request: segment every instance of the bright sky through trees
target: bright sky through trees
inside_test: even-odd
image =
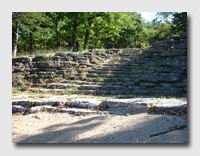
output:
[[[150,22],[154,19],[157,12],[139,12],[137,13],[141,13],[142,16],[145,20]]]

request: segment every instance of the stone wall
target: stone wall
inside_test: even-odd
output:
[[[133,73],[135,73],[135,78],[137,79],[138,83],[138,87],[147,87],[152,88],[152,89],[156,94],[156,89],[158,93],[163,91],[162,90],[170,93],[171,91],[171,95],[179,93],[186,96],[187,94],[187,33],[185,33],[179,36],[173,36],[166,40],[152,45],[149,48],[142,50],[141,54],[135,59],[132,62],[137,64],[137,67],[133,67]]]
[[[15,86],[25,87],[28,86],[43,86],[47,83],[55,82],[74,74],[77,72],[77,69],[91,68],[102,63],[113,59],[120,51],[118,50],[111,50],[104,52],[99,51],[87,52],[83,54],[75,53],[57,53],[53,56],[48,56],[42,55],[36,56],[32,59],[31,57],[22,57],[12,58],[12,85]]]

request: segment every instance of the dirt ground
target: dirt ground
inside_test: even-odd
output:
[[[179,116],[173,115],[165,115],[149,113],[143,110],[138,110],[126,115],[106,114],[91,114],[84,116],[76,116],[72,114],[62,113],[58,113],[38,112],[33,114],[23,115],[12,115],[12,142],[15,143],[187,143],[187,127],[182,129],[170,131],[166,133],[150,137],[154,134],[168,131],[171,127],[178,126],[185,124],[187,120],[185,120]]]

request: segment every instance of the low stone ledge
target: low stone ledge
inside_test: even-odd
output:
[[[155,107],[156,108],[161,109],[159,110],[172,109],[178,110],[179,108],[183,109],[187,109],[187,101],[185,100],[171,99],[163,99],[159,101],[160,102],[156,104]]]
[[[36,106],[47,105],[47,104],[52,106],[65,105],[66,101],[66,99],[61,99],[45,98],[33,98],[35,99],[30,99],[18,100],[14,100],[12,101],[12,105],[16,105],[27,106],[32,105]]]
[[[26,110],[28,107],[29,106],[24,106],[16,105],[12,105],[12,111],[13,113],[17,112],[21,112]]]
[[[154,103],[158,103],[159,101],[159,99],[155,98],[140,98],[138,99],[113,99],[107,100],[102,102],[102,104],[105,104],[109,106],[107,107],[126,107],[133,108],[142,109],[146,109],[148,105],[150,105]]]
[[[78,99],[74,99],[66,103],[66,105],[71,106],[76,106],[80,107],[91,108],[95,106],[97,106],[101,104],[101,101],[97,99],[91,99],[81,98],[83,99],[80,98]]]
[[[14,63],[15,62],[20,62],[25,63],[32,62],[32,58],[30,57],[15,57],[17,58],[12,58],[12,62]]]

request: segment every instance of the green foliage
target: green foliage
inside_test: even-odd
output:
[[[28,106],[29,104],[29,107],[31,107],[35,106],[34,102],[29,102]]]
[[[177,12],[179,13],[169,12],[161,12],[157,13],[157,17],[151,22],[145,23],[140,13],[135,12],[12,12],[12,41],[14,46],[17,28],[17,23],[19,26],[17,48],[18,53],[27,53],[28,51],[36,53],[43,51],[46,53],[49,51],[53,51],[56,47],[66,47],[64,46],[73,47],[73,51],[78,51],[97,48],[131,48],[135,47],[142,48],[157,42],[162,41],[175,34],[179,34],[183,32],[187,31],[187,12]],[[173,14],[172,23],[168,20]]]
[[[177,12],[173,14],[172,22],[173,24],[171,28],[171,30],[173,33],[178,35],[182,33],[187,32],[187,12]]]

